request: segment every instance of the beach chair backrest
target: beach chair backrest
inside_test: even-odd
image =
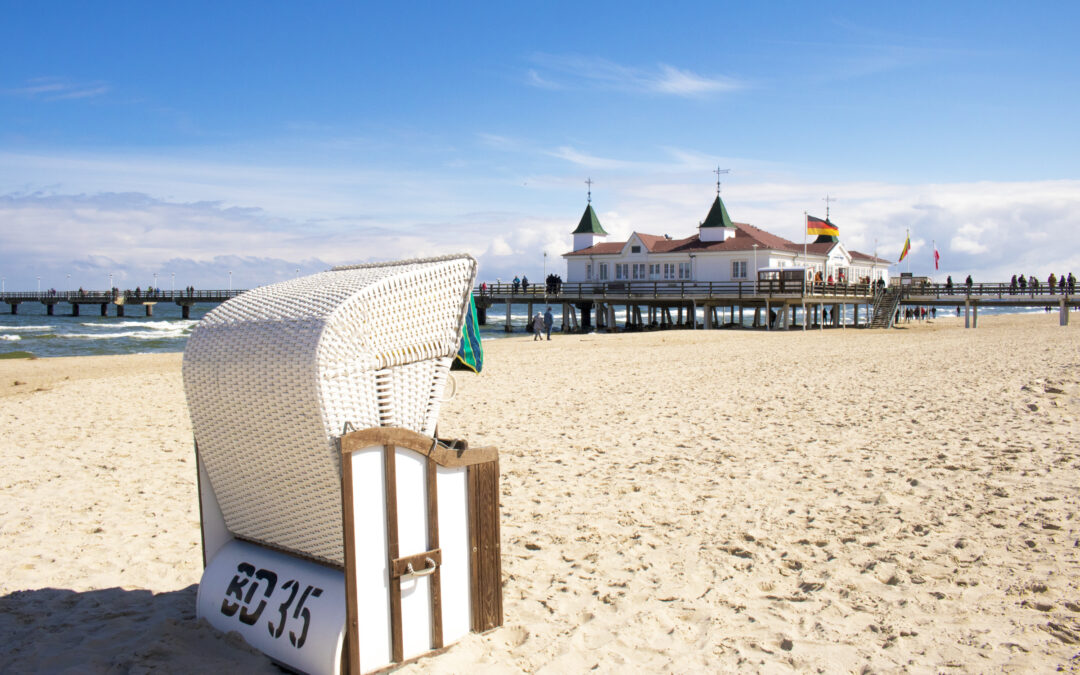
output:
[[[183,377],[198,452],[216,494],[227,528],[233,535],[324,562],[343,565],[339,437],[347,430],[396,425],[433,437],[449,367],[457,351],[464,318],[476,272],[476,260],[466,255],[345,267],[251,290],[209,312],[191,333],[184,356]]]

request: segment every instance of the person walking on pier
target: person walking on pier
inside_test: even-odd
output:
[[[946,288],[947,294],[952,294],[953,286],[953,281],[950,274],[946,280]]]
[[[521,280],[522,292],[524,293],[528,293],[528,285],[529,283],[527,278],[528,277],[523,275]]]
[[[972,275],[968,274],[966,279],[965,284],[966,285],[968,294],[970,295],[972,289],[973,283]]]
[[[1018,284],[1017,277],[1018,276],[1014,274],[1011,279],[1010,284],[1009,291],[1010,289],[1010,294],[1015,294]]]
[[[1050,294],[1055,294],[1056,283],[1057,279],[1055,273],[1051,272],[1047,280]]]
[[[545,331],[547,340],[550,341],[550,337],[553,324],[553,317],[552,308],[548,306],[545,313],[543,317],[544,331]]]
[[[516,274],[512,282],[513,288],[513,292],[517,295],[521,282],[520,278]]]

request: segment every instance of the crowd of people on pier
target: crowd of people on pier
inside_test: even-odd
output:
[[[1072,272],[1058,276],[1051,272],[1046,281],[1046,286],[1049,293],[1074,294],[1076,283],[1075,277]],[[1032,295],[1038,293],[1042,284],[1034,274],[1027,278],[1021,273],[1019,276],[1013,275],[1010,282],[1010,293],[1024,293],[1030,291]]]

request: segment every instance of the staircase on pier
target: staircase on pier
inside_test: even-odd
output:
[[[896,311],[899,305],[902,293],[901,286],[890,286],[875,294],[872,309],[872,317],[869,326],[871,328],[889,328],[893,327]]]

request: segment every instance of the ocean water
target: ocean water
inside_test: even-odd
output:
[[[216,306],[212,304],[194,305],[189,320],[181,319],[181,307],[164,301],[154,306],[154,317],[145,317],[142,306],[127,306],[128,317],[115,317],[115,307],[109,306],[109,317],[99,317],[97,305],[84,305],[80,317],[70,317],[70,306],[63,303],[56,305],[56,316],[46,316],[45,305],[35,302],[20,303],[17,315],[10,315],[8,305],[0,303],[0,359],[6,354],[26,352],[38,357],[49,357],[168,352],[182,352],[192,329],[205,314]],[[482,340],[488,340],[525,335],[528,321],[528,305],[511,305],[511,333],[505,332],[505,308],[496,304],[489,310],[487,326],[481,326]],[[1043,313],[1043,308],[998,308],[982,307],[979,313],[984,316],[1007,313]],[[956,320],[955,309],[939,308],[937,321]],[[560,303],[554,303],[552,307],[555,320],[554,331],[558,332],[562,320]],[[619,326],[625,322],[625,308],[617,306],[616,317]],[[748,310],[744,315],[744,325],[750,326],[754,313]],[[544,311],[545,305],[535,305],[533,311]],[[703,312],[698,310],[698,322],[703,324]]]

